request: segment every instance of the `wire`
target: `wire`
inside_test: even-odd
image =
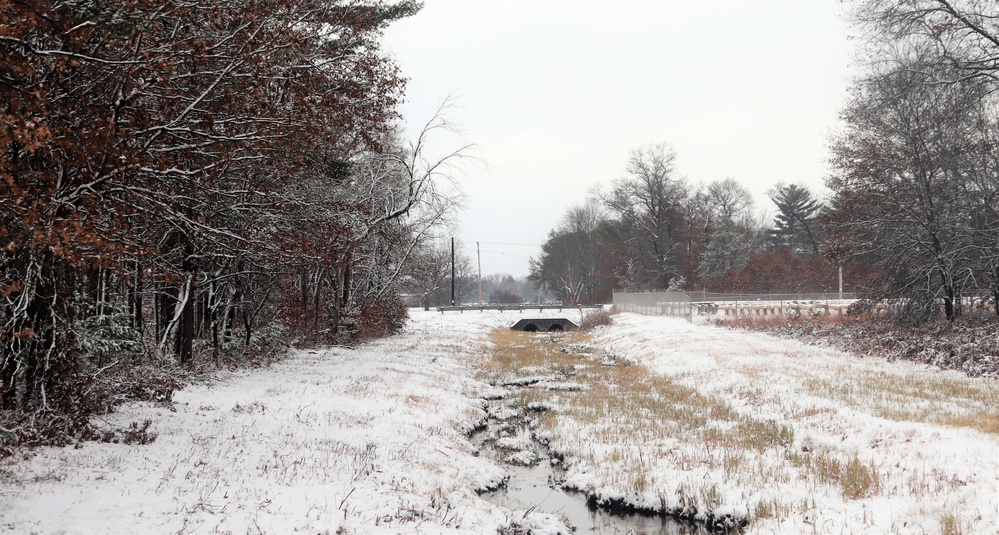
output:
[[[536,255],[524,253],[511,252],[493,251],[479,251],[480,253],[504,256],[508,256],[524,258],[531,258]]]
[[[483,241],[479,242],[476,242],[481,244],[496,245],[520,246],[531,247],[540,247],[542,244],[530,244],[516,243],[494,242],[488,242]]]

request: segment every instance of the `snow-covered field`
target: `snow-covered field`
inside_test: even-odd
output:
[[[674,511],[691,502],[701,511],[750,516],[749,533],[999,533],[999,382],[968,377],[958,372],[941,371],[920,365],[854,357],[838,351],[752,333],[693,325],[680,320],[623,314],[616,316],[613,327],[596,331],[593,342],[606,357],[642,364],[661,377],[658,388],[693,392],[706,410],[693,415],[696,425],[650,418],[647,424],[658,432],[632,431],[642,439],[624,442],[599,421],[558,419],[551,448],[568,454],[568,482],[596,496]],[[635,493],[628,484],[639,478],[646,491]],[[739,439],[756,433],[761,440],[746,443]],[[690,429],[687,435],[669,432],[677,427]],[[638,414],[655,413],[643,406]],[[642,466],[636,477],[634,465]]]
[[[495,389],[475,377],[490,349],[488,330],[511,325],[522,315],[509,312],[446,314],[414,310],[404,334],[353,349],[302,351],[270,368],[220,374],[209,384],[191,385],[176,393],[173,405],[135,404],[113,416],[119,425],[151,418],[158,437],[150,446],[83,443],[80,448],[43,449],[0,463],[0,531],[27,533],[490,533],[525,515],[484,501],[474,490],[496,485],[504,476],[503,468],[478,455],[466,434],[486,417],[479,396]],[[749,525],[750,533],[942,533],[949,524],[964,533],[999,533],[999,431],[989,427],[988,416],[999,410],[999,384],[912,365],[851,357],[835,351],[764,336],[689,324],[681,320],[621,314],[594,335],[596,349],[615,358],[648,365],[650,371],[725,401],[740,413],[794,430],[786,452],[764,451],[749,473],[734,474],[707,464],[671,465],[669,458],[643,459],[660,493],[673,493],[682,483],[717,482],[722,506],[752,513],[763,503],[776,510]],[[854,459],[880,473],[880,490],[868,497],[850,500],[837,488],[805,476],[801,463],[788,465],[787,457],[819,451],[834,459]],[[577,484],[596,492],[627,494],[606,467],[579,461],[568,475]],[[556,517],[532,512],[524,522],[540,534],[562,531]],[[568,426],[581,434],[553,437],[567,451],[587,441],[585,426]],[[685,446],[678,443],[672,459],[683,459]]]

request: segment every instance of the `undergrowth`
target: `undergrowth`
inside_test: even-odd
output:
[[[587,332],[591,331],[601,326],[611,325],[613,316],[619,312],[600,309],[589,313],[583,318],[580,324],[580,330]]]
[[[36,410],[0,409],[0,430],[10,431],[0,434],[0,459],[28,449],[43,446],[64,446],[88,441],[147,444],[156,439],[152,421],[133,422],[123,427],[109,428],[94,426],[94,418],[112,413],[122,404],[130,402],[148,402],[168,405],[172,403],[174,392],[183,388],[185,383],[200,381],[219,369],[234,369],[266,366],[284,357],[288,351],[287,329],[277,326],[266,326],[257,330],[249,345],[236,343],[213,357],[210,347],[196,347],[196,357],[189,363],[183,365],[156,357],[156,348],[139,346],[139,353],[134,351],[102,354],[98,362],[89,354],[80,355],[72,364],[60,360],[60,366],[74,366],[74,370],[54,375],[66,380],[52,381],[46,386],[44,407]]]
[[[881,357],[891,360],[907,360],[965,372],[971,376],[999,378],[999,318],[982,314],[970,314],[953,322],[943,320],[918,326],[897,321],[887,317],[867,315],[860,316],[840,315],[806,316],[743,316],[729,320],[716,320],[716,325],[764,332],[831,346],[856,354]]]

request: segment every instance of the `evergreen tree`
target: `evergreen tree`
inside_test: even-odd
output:
[[[806,187],[792,184],[788,185],[780,183],[769,192],[770,197],[779,210],[774,220],[775,227],[771,232],[772,242],[775,248],[786,245],[797,255],[819,254],[819,242],[817,216],[823,207]]]

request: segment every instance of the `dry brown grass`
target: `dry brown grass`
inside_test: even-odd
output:
[[[757,391],[752,382],[713,389],[694,375],[656,373],[642,365],[610,360],[590,346],[587,333],[544,334],[522,333],[503,329],[491,333],[492,357],[482,367],[483,378],[501,383],[531,377],[578,384],[581,390],[571,391],[532,387],[512,389],[510,400],[521,405],[543,402],[554,410],[532,414],[536,428],[550,436],[557,453],[599,475],[600,484],[626,492],[651,492],[708,507],[735,487],[757,497],[748,504],[752,517],[776,520],[808,513],[808,504],[801,505],[801,497],[784,499],[771,492],[773,485],[805,480],[805,486],[826,486],[846,500],[902,495],[930,499],[956,483],[913,469],[905,473],[877,464],[854,449],[820,446],[796,444],[794,427],[818,416],[837,413],[837,406],[853,407],[883,418],[969,428],[992,434],[999,432],[999,383],[953,373],[927,374],[918,369],[902,367],[873,372],[853,361],[831,363],[820,372],[791,358],[780,370],[800,384],[804,393],[835,402],[797,405],[781,420],[761,419],[738,407],[772,404],[766,389]],[[735,360],[728,364],[751,376],[759,363],[741,364]],[[945,532],[961,532],[956,518],[940,520]],[[769,370],[759,369],[756,380],[768,380]],[[686,474],[699,474],[688,480]]]
[[[504,329],[492,332],[492,359],[483,365],[483,378],[500,383],[527,377],[549,376],[581,383],[583,390],[553,392],[538,388],[517,388],[512,398],[520,406],[542,401],[555,405],[557,410],[536,415],[537,425],[554,436],[586,436],[585,443],[570,444],[568,453],[591,465],[614,464],[609,483],[629,492],[685,493],[683,499],[699,499],[701,507],[714,507],[720,499],[717,484],[706,480],[692,488],[678,488],[675,481],[657,481],[655,468],[664,464],[678,470],[717,469],[731,480],[747,477],[771,478],[775,475],[755,468],[758,456],[770,449],[785,449],[795,440],[792,428],[775,422],[754,419],[739,413],[723,397],[707,394],[682,383],[683,377],[655,374],[645,366],[624,364],[604,365],[598,356],[577,350],[587,347],[587,334],[578,332],[557,335],[524,333]],[[763,515],[784,515],[790,506],[773,501],[762,506]],[[696,446],[677,448],[677,443]]]
[[[951,427],[968,428],[995,435],[999,434],[999,383],[991,380],[972,378],[951,373],[931,375],[913,373],[907,370],[877,372],[860,375],[841,368],[834,377],[803,377],[803,383],[812,393],[835,400],[847,406],[868,410],[878,416],[891,420],[927,423]]]

